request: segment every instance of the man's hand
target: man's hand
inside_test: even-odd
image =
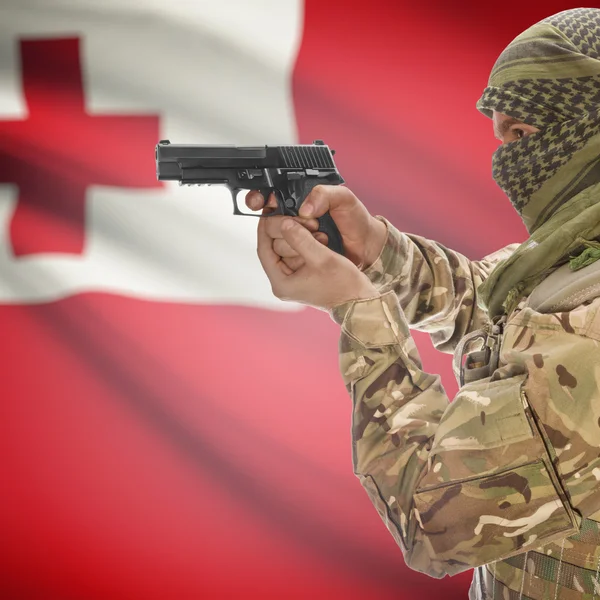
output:
[[[325,247],[316,240],[307,229],[288,217],[282,219],[280,229],[284,240],[304,263],[295,272],[287,266],[273,248],[274,241],[267,231],[267,225],[274,217],[260,219],[258,230],[258,255],[262,265],[271,283],[274,295],[282,300],[289,300],[310,305],[323,310],[328,310],[337,305],[353,299],[365,299],[377,297],[378,293],[366,275],[347,259]]]
[[[302,205],[299,212],[300,217],[294,218],[310,231],[319,242],[327,245],[327,235],[317,232],[318,228],[317,218],[329,211],[341,234],[346,257],[361,269],[368,267],[378,258],[387,237],[387,230],[385,224],[371,215],[357,197],[346,187],[334,185],[319,185],[314,188]],[[273,248],[275,252],[292,271],[299,269],[304,263],[301,256],[286,242],[281,231],[281,224],[286,217],[269,217],[266,227],[268,235],[274,239]],[[246,197],[246,205],[253,210],[258,210],[265,205],[262,195],[256,191],[250,191]],[[267,207],[277,207],[275,199],[272,194],[268,201]]]

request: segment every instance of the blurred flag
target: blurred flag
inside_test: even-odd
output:
[[[375,214],[384,214],[402,229],[436,238],[476,258],[524,235],[518,222],[489,179],[489,128],[472,106],[502,45],[536,20],[569,5],[521,10],[518,21],[491,28],[492,10],[468,7],[469,21],[440,3],[417,8],[408,3],[377,0],[368,3],[308,0],[212,1],[107,0],[3,0],[0,15],[0,327],[2,333],[1,494],[0,509],[1,559],[0,596],[9,599],[365,598],[465,597],[471,574],[438,581],[410,571],[352,473],[349,441],[350,403],[337,372],[337,327],[322,313],[277,301],[255,256],[255,220],[233,216],[230,194],[223,188],[190,188],[156,182],[153,147],[160,138],[178,143],[285,144],[323,139],[338,151],[337,163],[348,184]],[[442,373],[450,395],[455,389],[448,361],[434,355],[426,336],[417,336],[427,367]]]

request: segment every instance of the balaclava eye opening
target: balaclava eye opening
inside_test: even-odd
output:
[[[487,86],[476,107],[489,118],[494,110],[539,128],[540,132],[500,147],[493,155],[493,177],[508,196],[531,234],[565,203],[583,189],[600,181],[600,159],[597,142],[590,144],[600,133],[600,10],[581,8],[561,12],[532,26],[510,43],[495,63]]]

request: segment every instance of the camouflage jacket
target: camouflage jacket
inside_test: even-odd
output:
[[[543,314],[530,309],[523,299],[507,320],[500,355],[500,365],[492,377],[464,385],[450,404],[438,376],[424,372],[409,327],[428,332],[437,348],[450,353],[464,335],[487,324],[487,314],[476,306],[476,289],[497,262],[516,248],[516,243],[480,261],[473,261],[434,242],[399,232],[387,222],[388,240],[378,260],[365,271],[381,294],[378,298],[345,303],[333,308],[330,316],[341,325],[340,370],[353,401],[353,468],[394,539],[399,545],[409,566],[437,578],[532,551],[544,555],[572,553],[573,564],[585,564],[597,578],[600,554],[595,544],[584,552],[575,542],[565,545],[565,539],[576,540],[586,518],[600,520],[600,297],[564,314]],[[534,581],[531,597],[546,597],[543,583]]]

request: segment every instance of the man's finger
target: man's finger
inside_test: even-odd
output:
[[[274,238],[272,247],[275,253],[279,256],[283,258],[297,257],[298,253],[292,248],[285,239],[281,238]],[[322,244],[327,245],[328,243],[328,237],[325,233],[320,232],[316,233],[313,233],[313,237]],[[268,234],[268,227],[267,232]]]
[[[268,198],[267,205],[269,207],[273,208],[277,208],[278,204],[274,193],[270,193]]]
[[[315,238],[318,241],[323,244],[326,245],[328,244],[328,235],[322,232],[318,232],[313,234]]]
[[[293,249],[308,263],[320,262],[330,251],[317,241],[309,231],[291,219],[285,219],[282,223],[281,228],[284,239],[289,245]]]
[[[278,262],[280,261],[280,257],[274,252],[272,245],[273,240],[268,234],[266,230],[266,218],[260,218],[257,233],[257,253],[262,266],[270,280],[273,281],[271,277],[276,277],[278,273]]]
[[[263,196],[258,190],[252,190],[246,194],[245,201],[247,207],[254,211],[266,208],[266,207],[275,209],[278,205],[275,195],[272,193],[268,196],[266,203]]]
[[[293,257],[282,259],[282,261],[290,270],[292,274],[305,265],[305,262],[303,258],[299,256],[295,256],[297,257]]]
[[[281,224],[283,220],[291,217],[287,217],[276,215],[266,219],[266,230],[269,236],[274,239],[282,238],[281,228]],[[318,230],[319,225],[317,219],[302,219],[298,217],[293,217],[293,219],[299,222],[310,231],[315,232]],[[272,209],[265,209],[264,214],[267,214]]]
[[[247,207],[254,211],[260,210],[264,205],[264,200],[262,194],[256,190],[252,190],[246,194],[245,201]]]
[[[302,217],[320,217],[326,213],[344,206],[353,206],[354,202],[353,194],[348,188],[338,185],[319,185],[314,187],[305,201],[301,206],[298,213]]]
[[[273,240],[272,246],[275,253],[282,258],[286,258],[295,257],[299,254],[292,248],[290,246],[287,241],[282,238],[278,238]]]
[[[287,276],[288,275],[292,275],[296,270],[296,268],[292,268],[286,261],[282,259],[279,263],[279,267],[283,273]]]

